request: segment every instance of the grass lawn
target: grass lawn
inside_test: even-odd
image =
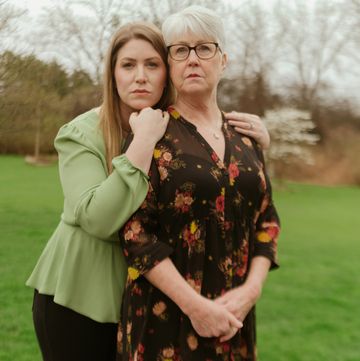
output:
[[[329,188],[306,185],[289,184],[285,190],[276,191],[274,196],[281,219],[283,231],[279,241],[280,269],[271,273],[258,306],[257,313],[259,361],[360,361],[360,281],[360,238],[357,229],[359,222],[360,189],[348,187]],[[61,212],[62,200],[56,165],[47,167],[35,167],[25,164],[21,157],[0,156],[0,299],[0,361],[41,361],[32,325],[31,307],[33,291],[24,284],[49,236],[57,223]]]

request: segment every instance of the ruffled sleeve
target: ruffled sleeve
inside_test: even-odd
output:
[[[159,173],[154,160],[153,160],[150,173],[150,184],[148,193],[145,200],[142,205],[126,224],[124,228],[120,231],[119,235],[122,247],[128,266],[128,280],[131,282],[147,272],[161,261],[169,256],[173,252],[173,248],[167,244],[166,239],[162,239],[162,232],[159,226],[159,213],[157,203],[157,190],[159,186]]]
[[[82,123],[71,122],[61,128],[55,140],[55,147],[59,155],[59,170],[61,183],[64,195],[64,209],[63,220],[67,223],[78,226],[91,235],[100,239],[107,240],[119,230],[130,216],[142,203],[147,193],[148,187],[148,178],[146,174],[132,165],[125,155],[121,155],[113,159],[114,171],[108,176],[107,171],[104,150],[101,135],[99,130],[96,126],[89,130],[88,127],[82,127]]]
[[[268,258],[271,262],[271,269],[278,268],[279,266],[277,256],[277,242],[280,231],[280,220],[272,199],[272,189],[270,181],[265,168],[264,158],[261,149],[256,145],[255,145],[261,164],[261,173],[263,177],[263,187],[265,188],[265,192],[261,202],[259,213],[258,212],[255,228],[255,235],[254,256],[263,256]]]

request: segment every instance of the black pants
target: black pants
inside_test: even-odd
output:
[[[116,348],[117,324],[111,323],[100,323],[93,320],[58,304],[54,303],[52,296],[40,294],[35,290],[33,306],[33,319],[36,333],[43,357],[44,361],[116,361]]]

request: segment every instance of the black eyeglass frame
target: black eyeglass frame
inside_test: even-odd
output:
[[[222,51],[219,45],[219,43],[215,42],[203,42],[205,43],[200,43],[194,46],[190,46],[186,44],[174,44],[167,46],[168,53],[172,60],[173,59],[175,61],[183,61],[187,59],[190,55],[191,50],[194,50],[198,58],[202,60],[208,60],[213,58],[216,54],[217,50],[219,50],[222,54]],[[205,44],[212,44],[216,46],[216,48],[214,53],[212,56],[208,58],[204,58],[198,55],[196,48],[199,46],[203,45]],[[182,59],[176,59],[171,56],[171,54],[170,49],[175,46],[183,46],[187,48],[188,49],[188,53],[186,57]]]

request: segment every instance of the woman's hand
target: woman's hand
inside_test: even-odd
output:
[[[192,304],[190,312],[187,313],[196,332],[203,337],[221,337],[221,342],[226,341],[233,337],[238,330],[242,327],[242,323],[224,306],[220,304],[201,296],[200,299]]]
[[[144,108],[138,113],[135,112],[130,115],[129,122],[131,128],[134,135],[133,139],[125,153],[129,161],[136,167],[142,170],[143,172],[148,173],[151,163],[155,145],[163,136],[167,127],[169,119],[169,114],[158,109],[156,110],[149,108]]]
[[[256,115],[249,114],[245,113],[241,113],[233,111],[229,113],[225,113],[225,117],[229,120],[229,124],[233,126],[237,132],[244,134],[253,138],[260,144],[263,149],[267,149],[270,144],[270,136],[268,131],[264,123],[261,118]]]
[[[215,299],[215,303],[223,306],[235,316],[239,320],[243,322],[245,318],[251,309],[256,303],[261,296],[262,288],[268,273],[272,262],[267,258],[263,256],[257,256],[252,259],[249,272],[245,283],[242,285],[227,292],[221,296]]]
[[[155,145],[163,136],[166,130],[168,124],[169,118],[169,112],[163,112],[159,109],[155,110],[149,107],[142,109],[139,113],[135,112],[130,115],[129,122],[131,128],[135,138],[141,139],[145,142],[150,142]]]
[[[239,321],[243,322],[246,316],[251,309],[255,304],[259,297],[260,297],[261,291],[260,287],[249,286],[245,282],[245,284],[229,291],[215,300],[215,304],[216,303],[223,306],[236,317]]]

